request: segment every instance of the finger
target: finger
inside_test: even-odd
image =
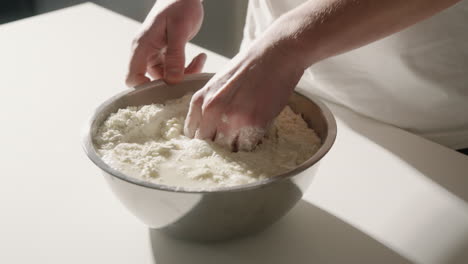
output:
[[[183,77],[185,65],[185,46],[187,39],[177,26],[178,25],[169,23],[168,25],[167,36],[168,44],[166,49],[164,79],[169,83],[176,83],[181,81]]]
[[[194,138],[195,135],[197,130],[202,116],[201,111],[202,102],[203,102],[201,97],[197,97],[194,95],[191,100],[189,110],[187,115],[186,118],[184,126],[184,135],[190,138]]]
[[[163,78],[164,74],[164,70],[163,66],[159,65],[153,65],[155,66],[148,67],[147,71],[150,76],[155,80]]]
[[[202,115],[201,120],[198,127],[197,133],[195,134],[195,138],[209,140],[215,140],[216,134],[217,126],[219,119],[220,114],[216,107],[206,107],[203,109],[202,107]]]
[[[237,139],[239,134],[231,133],[227,135],[219,131],[217,131],[216,136],[214,142],[219,145],[223,147],[232,151],[237,151],[236,144]]]
[[[221,131],[225,133],[232,133],[234,134],[229,136],[232,137],[228,139],[234,141],[230,143],[234,150],[245,151],[250,151],[254,149],[259,143],[263,138],[267,130],[263,123],[258,121],[253,114],[248,111],[240,114],[241,109],[235,107],[236,112],[231,111],[230,115],[222,117],[223,125],[218,128]]]
[[[149,55],[149,49],[144,45],[140,44],[136,44],[134,49],[130,60],[129,67],[126,79],[126,86],[133,87],[150,81],[150,79],[145,76],[147,67],[147,59]]]
[[[206,118],[203,116],[198,128],[196,131],[195,136],[195,138],[205,140],[210,140],[214,141],[216,137],[217,132],[216,128],[216,124],[212,122],[203,122]]]
[[[158,53],[151,57],[148,61],[147,71],[150,76],[154,79],[159,79],[163,78],[164,72],[164,57],[162,53]]]
[[[232,150],[237,151],[236,144],[235,144],[237,140],[238,134],[239,131],[231,128],[228,122],[228,120],[227,116],[223,114],[222,116],[221,114],[221,121],[218,125],[214,142],[219,145],[228,149]]]
[[[250,151],[254,149],[258,144],[263,137],[265,133],[265,129],[259,127],[245,126],[247,127],[242,127],[239,131],[237,142],[237,144],[238,150],[243,151]]]
[[[201,72],[206,61],[207,55],[204,53],[200,53],[202,54],[197,55],[192,61],[186,68],[184,73],[187,74],[192,74]]]

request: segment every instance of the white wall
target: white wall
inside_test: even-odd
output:
[[[244,24],[246,8],[248,0],[204,0],[203,4],[205,9],[205,19],[199,34],[194,38],[192,42],[209,49],[229,57],[234,56],[237,52],[242,36],[242,29]],[[153,4],[156,0],[94,0],[93,2],[109,9],[137,20],[142,21]],[[36,8],[40,13],[58,9],[80,3],[86,2],[82,0],[36,0]]]
[[[245,20],[247,5],[248,0],[204,0],[205,18],[201,30],[198,35],[194,38],[194,42],[202,46],[226,56],[231,57],[237,53],[242,37],[243,28]]]
[[[144,18],[147,12],[151,7],[156,0],[92,0],[91,2],[98,4],[109,9],[127,16],[140,21]],[[36,8],[40,13],[58,9],[89,1],[83,0],[36,0]]]

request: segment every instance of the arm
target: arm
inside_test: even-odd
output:
[[[306,68],[326,58],[351,50],[399,31],[440,11],[458,2],[457,0],[311,0],[283,15],[274,23],[245,51],[235,56],[227,67],[218,73],[200,90],[193,96],[184,129],[186,136],[214,140],[221,145],[246,150],[252,149],[262,137],[266,128],[287,103],[290,96]]]
[[[307,67],[321,60],[362,46],[402,30],[451,6],[461,0],[335,0],[314,0],[307,2],[284,15],[268,30],[265,37],[277,35],[272,41],[283,43],[285,51],[298,51],[297,58]]]

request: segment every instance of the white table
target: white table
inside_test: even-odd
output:
[[[99,172],[83,153],[80,146],[80,128],[96,105],[122,89],[130,41],[139,24],[90,3],[0,26],[0,82],[2,93],[0,108],[0,166],[2,175],[0,186],[0,263],[156,263],[160,264],[201,263],[468,263],[468,157],[403,131],[362,117],[336,106],[330,105],[337,116],[339,133],[335,146],[323,162],[317,178],[299,205],[286,217],[262,234],[242,240],[219,244],[206,245],[177,241],[150,230],[126,211],[109,190]],[[209,54],[206,71],[214,72],[227,62],[225,58],[190,44],[186,51],[190,57],[202,50]]]

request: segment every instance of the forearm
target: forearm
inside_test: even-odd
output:
[[[283,48],[284,52],[296,57],[305,68],[321,60],[362,46],[397,32],[435,14],[440,11],[460,1],[459,0],[337,0],[312,0],[305,3],[280,17],[269,29],[265,35],[269,42],[273,41]]]

